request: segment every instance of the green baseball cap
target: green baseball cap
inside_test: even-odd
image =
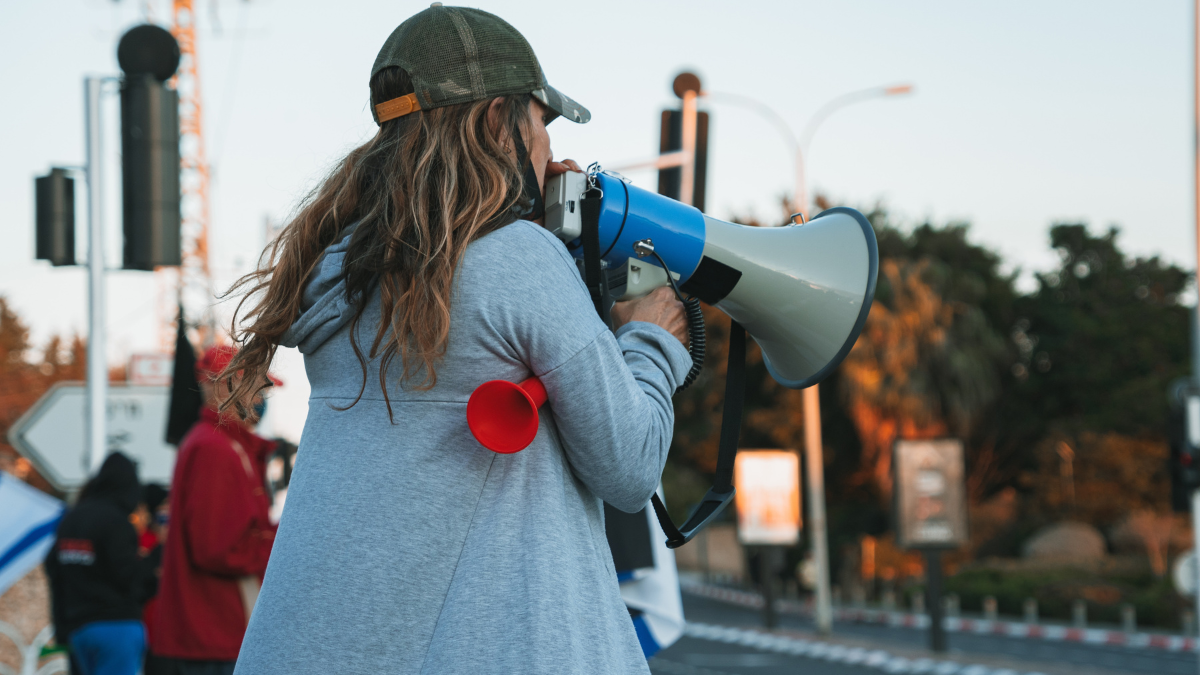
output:
[[[412,95],[421,110],[509,95],[530,94],[555,113],[580,124],[590,121],[590,111],[548,84],[543,71],[529,43],[514,27],[495,15],[473,8],[443,6],[441,2],[434,2],[430,7],[410,17],[394,30],[381,49],[372,69],[372,79],[382,69],[395,66],[404,69],[411,77],[415,90]],[[373,116],[379,121],[378,111],[373,110]]]

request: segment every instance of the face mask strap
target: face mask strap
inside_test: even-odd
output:
[[[541,191],[537,181],[537,176],[531,161],[518,124],[513,129],[512,133],[519,165],[524,169],[523,182],[523,194],[529,205],[523,208],[519,205],[514,207],[517,217],[532,221],[542,218],[545,212],[545,205]]]

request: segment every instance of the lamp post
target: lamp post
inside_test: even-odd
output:
[[[809,514],[807,528],[817,576],[816,585],[815,621],[818,632],[828,635],[832,628],[832,605],[823,477],[823,456],[818,385],[814,385],[803,390],[803,402],[805,425],[805,455],[808,468],[807,487]],[[869,99],[907,94],[913,92],[913,84],[901,84],[892,86],[874,87],[846,93],[829,101],[819,108],[808,121],[799,138],[794,133],[790,125],[776,112],[764,103],[742,95],[719,92],[703,92],[702,96],[718,101],[723,100],[752,109],[776,127],[789,145],[794,159],[794,194],[793,209],[807,220],[809,212],[805,165],[808,145],[819,126],[829,115],[841,108]]]

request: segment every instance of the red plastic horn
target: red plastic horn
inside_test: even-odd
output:
[[[534,440],[538,429],[538,409],[547,401],[547,392],[538,378],[532,377],[518,384],[503,380],[494,380],[483,383],[472,393],[467,405],[467,422],[474,437],[484,446],[497,453],[510,454],[524,449]]]

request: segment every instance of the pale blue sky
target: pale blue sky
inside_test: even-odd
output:
[[[1009,264],[1028,270],[1053,265],[1046,230],[1056,220],[1085,220],[1097,229],[1119,224],[1126,248],[1194,266],[1191,205],[1190,1],[1067,1],[844,0],[821,2],[616,1],[585,4],[525,0],[478,2],[526,34],[553,84],[591,109],[594,121],[582,127],[559,121],[550,128],[556,156],[614,164],[656,151],[659,108],[674,102],[669,83],[681,68],[696,69],[709,89],[754,96],[779,111],[798,132],[820,104],[841,93],[875,85],[911,82],[918,88],[913,96],[866,102],[838,112],[821,127],[809,152],[810,187],[841,203],[863,208],[882,201],[903,222],[962,220],[972,222],[972,238],[1001,250]],[[377,49],[395,26],[427,2],[264,0],[195,0],[200,8],[200,56],[212,166],[212,264],[224,285],[247,267],[263,244],[263,218],[282,219],[333,162],[373,132],[366,84]],[[32,178],[52,165],[82,163],[82,77],[88,73],[116,73],[115,44],[122,32],[141,20],[141,3],[130,0],[0,0],[0,67],[4,104],[0,106],[0,211],[0,289],[43,339],[52,332],[82,330],[86,320],[83,270],[56,269],[32,261]],[[753,114],[724,104],[713,104],[708,210],[718,218],[749,212],[774,216],[778,197],[792,186],[791,160],[776,131]],[[110,274],[110,342],[113,359],[157,346],[155,282],[145,273]],[[117,176],[113,173],[108,255],[118,264]],[[637,183],[653,187],[652,173],[630,173]]]

